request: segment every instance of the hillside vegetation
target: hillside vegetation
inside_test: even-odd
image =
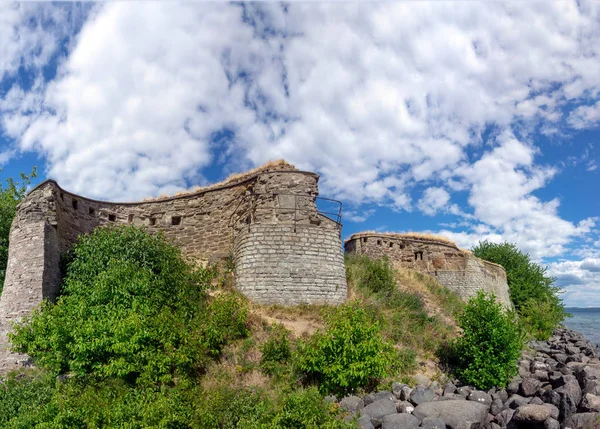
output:
[[[92,428],[96,427],[163,428],[351,428],[357,424],[345,421],[338,407],[323,400],[324,395],[366,391],[389,386],[391,381],[408,380],[415,371],[433,370],[436,351],[457,333],[454,317],[462,308],[461,300],[426,276],[406,271],[395,272],[385,260],[375,261],[355,255],[346,259],[351,301],[339,307],[315,306],[285,307],[252,305],[232,288],[231,266],[226,263],[222,269],[193,267],[183,261],[180,252],[161,235],[153,236],[131,226],[96,230],[92,235],[81,237],[67,261],[61,296],[55,305],[46,304],[15,330],[12,339],[15,348],[32,356],[38,368],[13,374],[5,380],[6,389],[0,389],[1,428]]]

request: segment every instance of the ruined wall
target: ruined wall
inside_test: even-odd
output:
[[[237,236],[234,249],[236,272],[236,287],[251,300],[259,303],[292,305],[304,303],[311,304],[339,304],[344,302],[347,294],[345,270],[339,230],[320,228],[313,225],[300,225],[295,228],[291,225],[282,225],[254,224]]]
[[[494,293],[499,301],[508,307],[511,307],[505,270],[499,265],[478,259],[469,252],[460,249],[453,243],[449,241],[398,234],[372,233],[358,233],[352,235],[345,243],[345,252],[351,253],[365,254],[373,258],[387,257],[394,266],[414,269],[433,276],[443,285],[454,291],[464,299],[474,296],[479,289]]]
[[[316,255],[312,253],[316,244],[323,244],[319,237],[337,236],[337,272],[343,272],[343,257],[339,240],[340,225],[318,213],[315,201],[318,191],[318,175],[297,170],[287,164],[273,169],[261,169],[193,193],[135,203],[116,203],[93,200],[64,191],[55,181],[46,181],[31,191],[21,204],[11,230],[9,258],[4,288],[0,301],[0,365],[11,365],[24,357],[8,353],[6,336],[10,323],[27,315],[45,299],[53,300],[57,296],[60,278],[59,260],[73,245],[80,234],[91,233],[98,225],[131,224],[145,227],[152,232],[161,231],[181,249],[185,258],[192,262],[203,263],[226,257],[232,252],[235,239],[241,233],[250,238],[254,231],[262,230],[269,238],[265,246],[272,246],[285,262],[289,259],[284,242],[296,242],[294,254],[303,259],[310,282],[290,274],[286,282],[281,282],[283,262],[276,264],[271,253],[258,253],[262,257],[250,259],[252,264],[279,271],[270,277],[259,276],[260,289],[252,289],[250,271],[241,270],[242,292],[248,291],[250,297],[261,296],[261,302],[279,303],[282,299],[275,293],[258,295],[252,291],[264,290],[275,291],[281,284],[288,303],[315,301],[337,303],[344,300],[329,291],[330,271],[318,269],[317,259],[330,257],[335,247],[328,243],[329,250],[318,250]],[[310,237],[308,242],[291,238],[290,227],[303,237]],[[336,286],[345,299],[345,277],[342,285],[337,274]],[[239,260],[248,262],[248,255],[253,252],[242,246],[244,254]],[[300,250],[305,243],[307,247],[305,253]],[[305,301],[304,295],[311,297]]]

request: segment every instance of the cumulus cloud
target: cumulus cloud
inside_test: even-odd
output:
[[[419,200],[418,207],[421,211],[427,215],[431,216],[435,215],[438,211],[446,206],[450,199],[450,194],[444,189],[440,187],[430,187],[425,190],[421,199]]]
[[[572,111],[569,116],[568,120],[571,126],[577,129],[581,129],[590,128],[600,125],[600,101],[595,104],[590,106],[581,106]]]
[[[596,72],[600,46],[600,3],[567,1],[550,3],[352,3],[342,8],[333,4],[225,4],[153,3],[143,6],[128,2],[100,4],[84,24],[51,82],[41,81],[30,89],[15,87],[5,98],[3,129],[23,149],[45,154],[50,174],[70,190],[98,198],[131,199],[173,191],[205,181],[202,169],[217,161],[242,168],[283,157],[301,167],[321,173],[321,192],[345,200],[391,206],[395,211],[418,209],[429,215],[441,210],[470,220],[489,231],[470,229],[471,237],[501,237],[518,243],[537,257],[558,255],[572,239],[588,232],[595,221],[570,222],[560,217],[558,200],[545,201],[533,195],[558,173],[555,167],[535,164],[540,149],[528,137],[536,127],[558,128],[580,124],[572,118],[594,118],[575,109],[566,120],[562,110],[589,103],[600,91],[600,75]],[[469,207],[447,206],[454,192],[467,192]],[[413,207],[415,187],[428,188]],[[26,24],[14,19],[6,28],[25,28]],[[490,139],[483,139],[490,126],[497,131]],[[14,74],[14,60],[4,67]],[[49,59],[40,53],[40,65]],[[24,55],[34,58],[39,49]]]
[[[564,292],[562,297],[567,306],[571,306],[586,307],[598,303],[600,299],[600,255],[598,252],[594,258],[587,258],[581,261],[562,261],[549,264],[548,274],[556,278],[556,284],[562,288]]]
[[[361,223],[365,221],[375,213],[375,209],[370,209],[366,210],[348,210],[343,213],[344,219],[354,223]]]

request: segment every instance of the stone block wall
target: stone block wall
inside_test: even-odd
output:
[[[237,236],[234,248],[236,280],[236,287],[252,301],[265,304],[273,304],[294,305],[303,303],[312,304],[342,304],[347,297],[346,277],[339,230],[320,228],[313,225],[300,225],[295,228],[291,225],[275,224],[254,224]]]
[[[13,365],[24,357],[9,353],[6,335],[12,323],[27,315],[45,299],[54,300],[58,293],[61,275],[59,265],[60,258],[73,246],[79,235],[89,233],[99,226],[126,224],[142,226],[153,232],[161,231],[178,246],[188,261],[202,264],[226,257],[234,250],[234,242],[238,237],[247,237],[258,230],[270,231],[267,245],[269,252],[258,252],[252,263],[279,271],[270,276],[256,274],[258,283],[272,292],[283,287],[282,293],[256,294],[251,287],[250,271],[240,270],[243,285],[240,290],[249,292],[249,297],[260,296],[263,303],[279,303],[283,301],[290,303],[308,302],[339,303],[345,299],[345,280],[343,258],[339,236],[341,225],[320,214],[316,205],[318,174],[297,170],[288,164],[273,167],[261,168],[198,191],[171,197],[132,203],[103,202],[76,195],[63,189],[54,181],[46,181],[31,191],[21,204],[11,229],[9,258],[4,289],[0,298],[0,368]],[[294,273],[308,276],[292,275],[283,283],[281,272],[292,254],[285,246],[294,241],[294,254],[304,260]],[[318,258],[323,266],[338,264],[336,268],[316,270]],[[238,260],[244,261],[251,250],[241,246],[245,255]],[[330,280],[334,283],[338,294],[331,292]],[[296,239],[292,238],[292,230],[298,230]],[[303,266],[308,267],[306,271],[299,270]],[[283,262],[275,263],[279,256]]]
[[[364,232],[355,234],[345,241],[345,252],[351,253],[365,254],[373,258],[387,257],[394,266],[413,269],[435,277],[443,285],[454,291],[465,300],[477,294],[477,290],[481,289],[495,294],[499,302],[508,307],[512,307],[510,300],[505,270],[499,265],[478,259],[469,252],[458,248],[455,244],[449,241],[426,236]]]

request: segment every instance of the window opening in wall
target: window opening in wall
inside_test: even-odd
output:
[[[89,206],[88,211],[90,215],[94,215],[95,213],[95,209],[91,207],[90,208]]]
[[[423,260],[423,252],[421,251],[419,251],[414,253],[415,257],[415,260]]]
[[[155,226],[156,224],[156,218],[152,217],[150,218],[149,219],[149,223],[151,226]]]
[[[108,220],[111,222],[115,222],[116,220],[116,215],[114,214],[109,214],[108,216]]]
[[[381,240],[377,240],[377,245],[381,245],[382,243],[382,241]]]
[[[134,215],[133,214],[129,214],[128,217],[128,223],[133,223],[134,217]]]
[[[64,193],[62,192],[61,191],[60,196],[61,200],[64,200]]]
[[[389,244],[390,249],[391,248],[393,247],[393,243],[391,241]]]
[[[405,245],[403,244],[401,244],[399,245],[400,249],[404,249],[405,247]]]
[[[367,237],[363,237],[362,239],[363,243],[366,243],[367,241]]]
[[[78,201],[74,199],[72,199],[72,206],[74,210],[77,210],[78,208]]]
[[[180,225],[181,223],[181,216],[174,216],[171,218],[172,224],[173,225]]]

